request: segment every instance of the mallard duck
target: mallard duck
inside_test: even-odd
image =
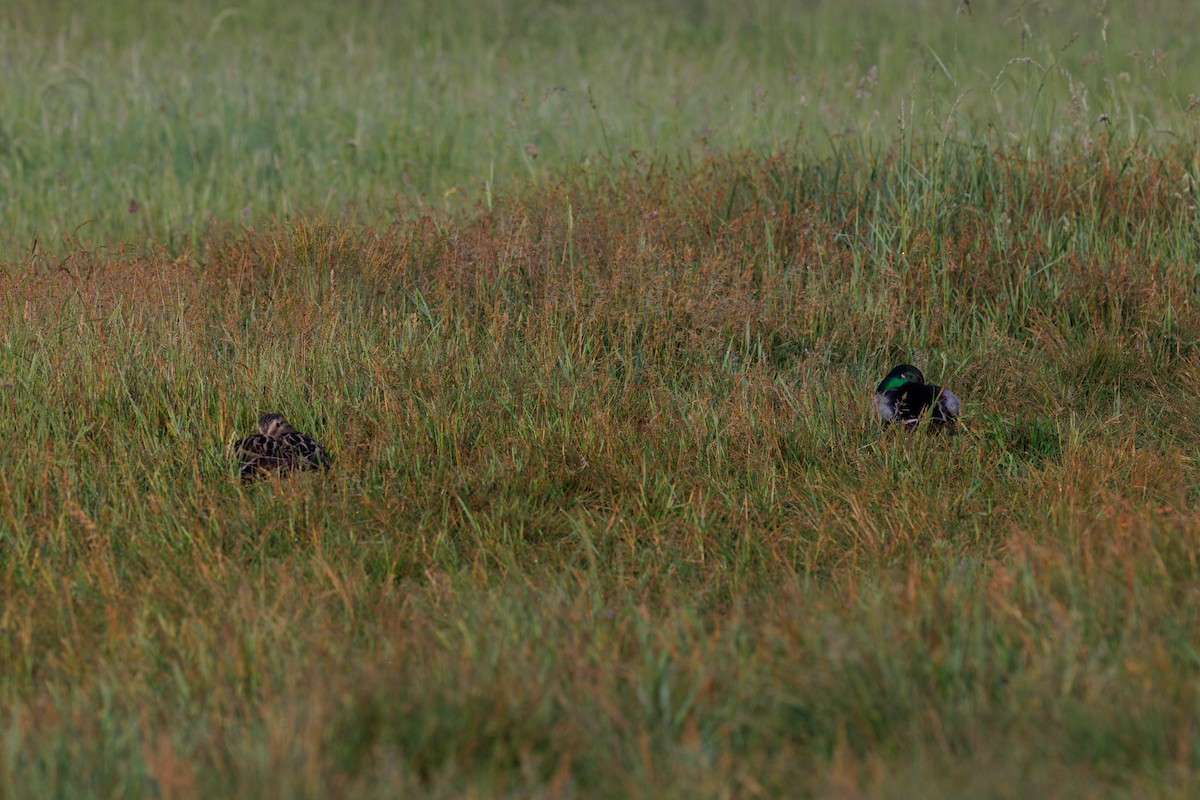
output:
[[[926,383],[920,370],[908,363],[894,367],[877,386],[874,397],[877,410],[883,424],[896,423],[907,426],[919,424],[927,415],[930,430],[944,430],[949,433],[955,433],[960,406],[958,398],[951,392],[943,387]]]
[[[282,472],[311,470],[319,468],[328,469],[331,459],[326,450],[312,437],[296,430],[280,413],[266,413],[258,419],[259,433],[242,438],[235,442],[233,447],[238,461],[238,472],[243,481],[249,482],[274,471]]]

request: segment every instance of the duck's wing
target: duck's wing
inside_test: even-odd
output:
[[[330,468],[331,458],[326,450],[312,437],[303,433],[292,431],[279,438],[283,446],[288,452],[292,465],[301,469]]]
[[[932,388],[937,399],[936,404],[939,412],[948,417],[957,417],[960,409],[960,402],[957,396],[944,387],[934,386]]]
[[[234,449],[238,464],[238,473],[244,481],[252,480],[266,472],[288,467],[290,460],[289,455],[280,440],[258,434],[253,434],[235,442]]]
[[[893,390],[884,390],[875,392],[874,399],[876,410],[882,423],[886,424],[892,420],[896,413]]]
[[[943,387],[937,386],[932,386],[935,400],[931,420],[942,425],[951,433],[955,432],[960,408],[960,402],[956,395]]]
[[[885,425],[889,423],[903,423],[908,421],[911,415],[909,407],[909,397],[907,393],[903,393],[898,386],[875,394],[875,404],[881,420]]]

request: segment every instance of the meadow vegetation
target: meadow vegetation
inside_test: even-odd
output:
[[[1187,81],[1200,9],[1161,0],[1153,27],[1120,9],[912,3],[904,13],[868,3],[596,4],[408,4],[207,7],[114,1],[103,14],[64,2],[18,3],[0,24],[0,188],[4,220],[0,298],[0,797],[973,797],[1195,797],[1200,766],[1200,308],[1195,115]],[[265,410],[279,410],[336,454],[333,471],[243,486],[234,478],[228,445]],[[964,400],[964,431],[952,438],[881,431],[870,416],[873,384],[899,361],[911,361]]]
[[[83,240],[151,243],[177,253],[196,246],[214,223],[245,228],[315,212],[373,222],[412,201],[441,210],[468,210],[517,184],[552,184],[561,168],[586,166],[602,175],[631,153],[695,164],[707,156],[750,150],[769,153],[795,142],[803,153],[830,158],[845,150],[889,146],[905,135],[936,142],[949,137],[1036,158],[1114,133],[1121,141],[1152,147],[1196,139],[1194,65],[1200,57],[1193,5],[1175,0],[1122,4],[1008,2],[957,14],[954,0],[916,0],[897,5],[855,0],[778,3],[771,0],[563,3],[498,0],[361,1],[351,9],[317,0],[297,0],[286,13],[265,0],[216,7],[204,2],[14,0],[0,20],[0,249],[10,254]]]

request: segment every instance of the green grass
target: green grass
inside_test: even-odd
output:
[[[457,222],[417,215],[388,229],[312,221],[209,241],[209,261],[77,253],[57,272],[9,269],[4,294],[3,640],[3,786],[19,796],[199,792],[224,796],[426,794],[696,795],[865,792],[869,796],[996,796],[1004,785],[1041,796],[1187,794],[1195,789],[1197,554],[1195,379],[1199,373],[1195,214],[1173,195],[1183,169],[1177,161],[1101,151],[1037,165],[954,147],[940,158],[945,194],[979,198],[952,218],[882,199],[917,191],[912,161],[808,163],[794,155],[717,160],[695,171],[629,171],[601,188],[572,180],[499,198],[492,211]],[[870,388],[893,361],[913,359],[965,398],[966,433],[952,439],[882,434],[870,423]],[[231,477],[227,443],[267,408],[283,410],[338,454],[333,473],[241,488]]]
[[[196,245],[212,224],[262,227],[272,219],[314,212],[375,223],[411,202],[437,208],[471,207],[520,182],[549,182],[562,166],[589,163],[600,173],[633,154],[693,160],[746,147],[769,153],[799,140],[807,152],[887,145],[901,138],[973,140],[1032,156],[1110,135],[1151,148],[1195,138],[1192,67],[1200,53],[1192,32],[1200,21],[1194,4],[1162,0],[1133,9],[980,4],[970,15],[956,13],[954,1],[928,0],[891,8],[877,3],[686,2],[581,4],[477,2],[356,3],[350,8],[303,0],[287,9],[259,0],[233,5],[113,2],[92,6],[49,0],[17,3],[0,20],[0,77],[6,87],[0,101],[0,252],[11,256],[33,248],[67,249],[73,235],[92,242],[149,241],[179,253]]]
[[[1200,536],[1200,349],[1195,140],[1185,94],[1192,7],[1162,3],[1153,29],[1112,13],[1104,49],[1103,14],[1019,7],[888,16],[871,5],[775,10],[755,3],[639,9],[496,4],[492,16],[385,7],[203,10],[111,5],[109,15],[21,4],[0,27],[2,69],[16,75],[0,101],[8,241],[0,292],[0,797],[1192,797],[1200,787]],[[281,411],[335,453],[334,470],[242,487],[233,477],[229,446],[265,410]],[[879,431],[871,415],[874,383],[903,360],[963,398],[963,433],[952,438]],[[1089,88],[1087,113],[1069,108],[1072,82]]]

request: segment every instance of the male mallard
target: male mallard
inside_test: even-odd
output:
[[[915,366],[904,364],[894,367],[877,386],[874,398],[876,407],[884,424],[897,423],[904,425],[916,425],[928,414],[930,429],[955,433],[960,406],[958,398],[948,390],[940,386],[925,383],[923,374]]]
[[[258,419],[259,433],[250,435],[235,442],[233,447],[238,461],[238,471],[243,481],[248,482],[272,472],[304,471],[320,468],[328,469],[331,459],[323,447],[309,435],[296,431],[280,413],[267,413]]]

